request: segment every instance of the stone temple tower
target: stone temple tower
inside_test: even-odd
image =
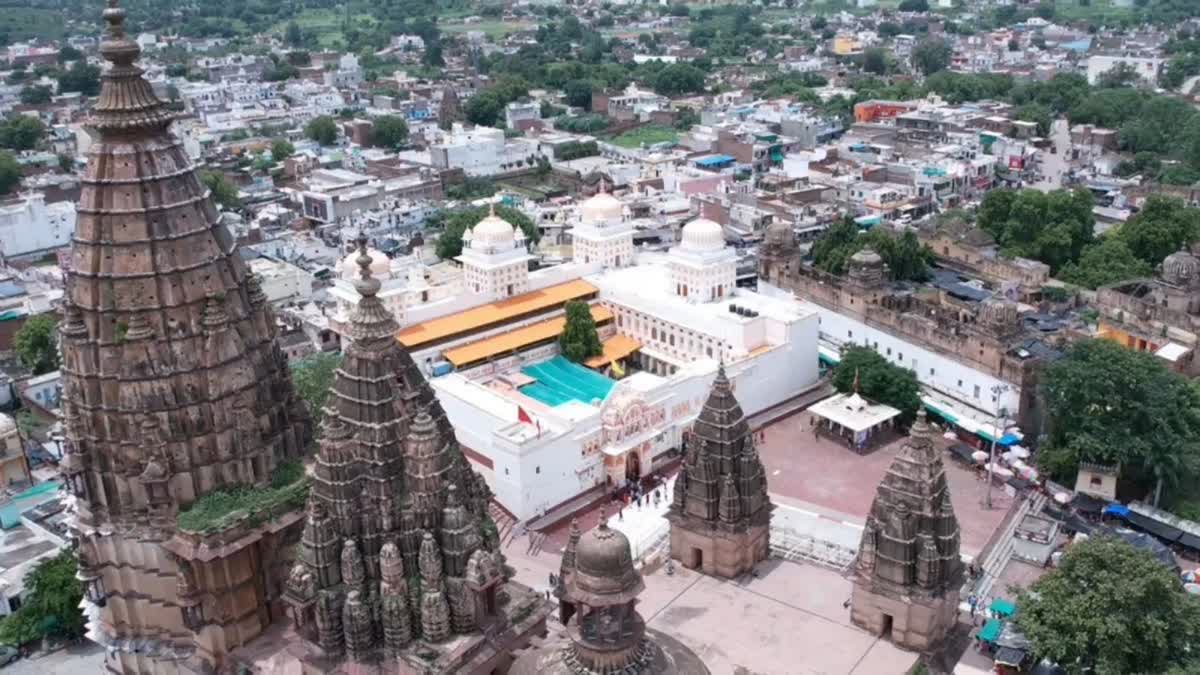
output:
[[[103,15],[109,27],[100,52],[109,63],[88,128],[94,139],[83,179],[60,332],[63,367],[66,450],[62,471],[76,500],[74,519],[92,637],[105,645],[109,672],[146,673],[210,672],[223,667],[226,653],[259,634],[271,620],[270,603],[277,598],[282,574],[276,554],[300,514],[282,499],[270,516],[251,523],[202,522],[191,532],[177,520],[197,499],[218,490],[268,489],[279,465],[298,460],[311,435],[307,416],[292,388],[285,359],[275,343],[275,323],[257,279],[248,273],[206,190],[194,173],[180,141],[168,130],[174,118],[156,98],[136,63],[140,48],[123,33],[124,11],[111,0]]]
[[[951,503],[940,452],[931,439],[931,431],[921,410],[907,440],[882,480],[868,516],[855,566],[851,610],[852,621],[866,630],[889,638],[900,647],[924,651],[940,642],[954,625],[963,571],[960,555],[959,527]]]
[[[508,579],[495,528],[488,514],[491,493],[481,476],[469,467],[441,408],[412,359],[395,338],[399,328],[378,297],[380,282],[373,277],[365,238],[359,238],[360,279],[355,284],[361,299],[349,317],[351,343],[346,349],[326,406],[300,554],[289,576],[285,597],[294,628],[310,647],[306,666],[315,672],[333,672],[345,663],[381,665],[386,673],[406,662],[419,672],[488,672],[503,664],[536,633],[542,632],[551,607],[544,599]]]
[[[563,557],[559,586],[556,590],[562,612],[564,629],[536,651],[529,651],[517,661],[508,675],[706,675],[709,671],[696,654],[673,638],[647,627],[636,607],[637,599],[644,586],[641,574],[634,568],[629,541],[620,531],[608,527],[606,518],[602,513],[598,527],[580,536],[576,523],[572,523],[571,536]]]
[[[765,471],[757,453],[746,417],[734,395],[722,363],[719,368],[708,398],[696,421],[674,488],[674,499],[669,511],[671,556],[690,568],[728,578],[744,574],[769,556],[769,524],[772,507],[767,492]]]

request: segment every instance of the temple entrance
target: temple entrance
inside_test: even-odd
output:
[[[626,464],[626,478],[633,483],[641,479],[640,453],[636,451],[632,451],[627,455]]]
[[[690,553],[689,560],[685,563],[685,567],[692,569],[702,569],[703,563],[703,550],[699,548],[691,548]]]
[[[892,639],[893,623],[893,616],[889,614],[884,614],[883,616],[881,629],[880,633],[880,637],[889,641]]]

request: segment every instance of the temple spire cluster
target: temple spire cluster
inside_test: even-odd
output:
[[[96,606],[90,636],[105,644],[108,672],[203,672],[225,666],[226,654],[263,631],[270,616],[260,606],[278,596],[278,577],[269,572],[287,525],[257,529],[251,538],[231,537],[224,546],[205,539],[219,534],[182,529],[177,518],[199,499],[215,491],[269,486],[279,466],[299,459],[312,434],[307,415],[291,384],[285,357],[276,344],[276,324],[255,277],[249,273],[180,142],[169,130],[175,116],[155,96],[137,64],[141,49],[124,31],[125,13],[116,0],[109,0],[103,16],[108,28],[99,52],[108,63],[102,77],[101,93],[86,123],[94,138],[83,175],[60,324],[65,434],[63,473],[75,499],[74,525],[79,541],[80,573]]]
[[[506,625],[503,604],[519,589],[508,581],[496,531],[487,512],[492,494],[480,475],[469,467],[439,404],[408,354],[394,338],[397,326],[378,298],[379,281],[372,276],[366,238],[359,237],[357,290],[362,297],[348,319],[353,342],[347,345],[324,411],[323,436],[316,457],[300,559],[291,570],[285,595],[294,628],[315,649],[313,663],[333,668],[343,660],[360,663],[409,657],[418,646],[425,651],[462,636],[480,638],[483,627]],[[515,633],[539,625],[549,610],[533,596],[525,595],[532,622]]]
[[[736,398],[722,362],[719,367],[709,395],[693,427],[674,488],[673,501],[667,516],[671,524],[671,555],[688,567],[730,578],[746,572],[769,555],[769,524],[772,507],[768,496],[765,471],[757,452],[749,424]]]
[[[868,516],[855,565],[851,617],[855,624],[880,635],[890,630],[894,643],[911,649],[922,650],[938,643],[954,625],[963,570],[960,554],[960,532],[951,502],[940,451],[933,442],[931,430],[921,409],[906,441],[882,480]]]

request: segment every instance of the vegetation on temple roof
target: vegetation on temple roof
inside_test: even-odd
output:
[[[180,512],[177,518],[177,525],[181,530],[198,533],[212,533],[226,529],[247,519],[254,522],[267,518],[282,507],[287,509],[302,508],[308,495],[309,483],[302,464],[298,459],[280,465],[273,474],[270,487],[264,489],[244,486],[214,491],[200,498],[186,510]]]

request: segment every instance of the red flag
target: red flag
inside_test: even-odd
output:
[[[533,424],[534,422],[530,415],[525,411],[523,407],[518,406],[518,421],[524,423],[529,424]]]

